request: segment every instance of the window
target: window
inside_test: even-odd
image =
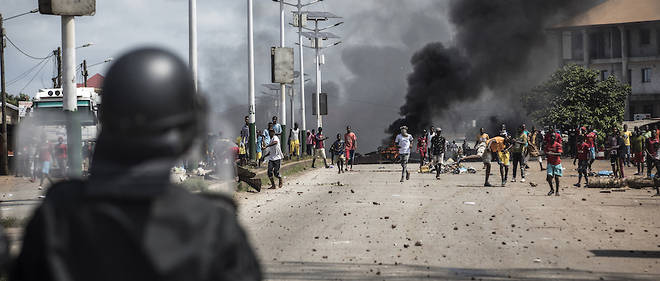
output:
[[[632,86],[632,71],[633,70],[629,69],[627,71],[627,80],[628,80],[627,82],[629,86]]]
[[[643,68],[642,71],[642,83],[650,83],[651,81],[651,69],[649,68]]]
[[[651,114],[653,117],[653,106],[651,105],[644,105],[644,112],[642,113],[647,114]]]
[[[608,72],[608,70],[603,70],[600,72],[601,80],[602,81],[608,80],[606,79],[609,77]]]
[[[640,28],[640,44],[642,45],[646,45],[650,44],[651,39],[650,38],[651,33],[649,29],[642,28],[641,30]]]

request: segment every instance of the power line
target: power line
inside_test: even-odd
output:
[[[52,54],[48,56],[44,57],[35,57],[28,54],[15,45],[10,38],[6,35],[5,34],[5,38],[9,41],[11,45],[24,55],[30,58],[37,60],[47,59],[48,57],[52,56]]]
[[[22,16],[29,14],[38,12],[40,10],[36,9],[33,9],[33,10],[20,14],[6,18],[2,20],[3,22],[6,21]]]
[[[28,82],[19,92],[18,90],[18,94],[22,93],[25,88],[27,88],[38,75],[43,69],[47,64],[43,64],[42,66]]]
[[[20,74],[14,78],[9,80],[7,83],[7,86],[9,86],[19,81],[27,76],[35,69],[48,60],[48,58],[47,58],[43,60],[42,60],[32,67],[26,71]]]

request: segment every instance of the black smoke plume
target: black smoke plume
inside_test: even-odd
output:
[[[418,133],[430,126],[434,116],[439,116],[457,102],[475,100],[487,89],[492,91],[497,99],[509,99],[520,92],[511,91],[520,83],[519,75],[534,67],[540,67],[530,62],[530,53],[547,42],[547,28],[599,2],[598,0],[579,1],[571,0],[454,0],[450,6],[450,20],[455,25],[456,31],[454,46],[447,47],[440,43],[430,43],[414,54],[411,60],[413,71],[408,77],[408,86],[405,105],[400,108],[401,118],[393,122],[388,129],[389,134],[397,133],[400,126],[407,125],[411,133]]]

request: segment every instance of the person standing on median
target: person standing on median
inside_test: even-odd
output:
[[[407,126],[402,126],[400,129],[400,134],[396,136],[395,141],[399,149],[400,162],[402,167],[402,174],[400,182],[404,182],[404,177],[406,181],[410,179],[410,174],[407,170],[407,166],[409,159],[410,154],[413,144],[413,136],[407,133]]]

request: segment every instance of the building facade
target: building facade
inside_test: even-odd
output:
[[[632,94],[627,98],[625,120],[645,115],[660,118],[660,1],[650,0],[637,0],[633,1],[615,0],[609,0],[583,13],[564,23],[557,26],[553,29],[558,39],[558,54],[560,66],[571,64],[584,65],[599,72],[601,79],[606,79],[609,75],[614,75],[621,81],[631,84]]]

